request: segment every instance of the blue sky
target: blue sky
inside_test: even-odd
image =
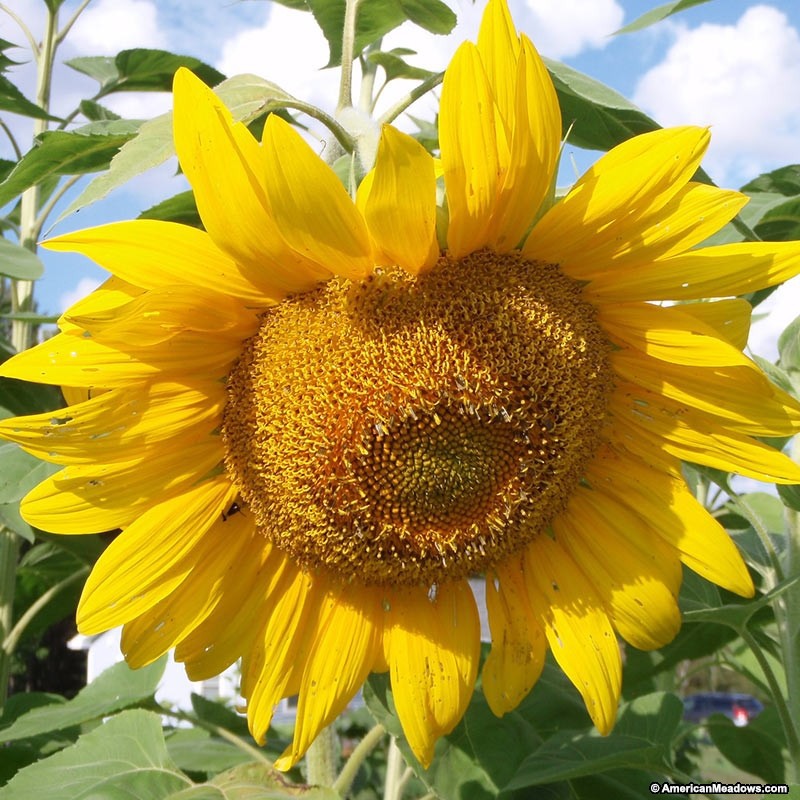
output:
[[[665,125],[688,123],[712,125],[712,144],[705,166],[719,183],[736,187],[763,171],[800,161],[800,4],[795,0],[712,0],[638,33],[612,36],[613,31],[660,3],[649,0],[508,0],[519,28],[528,34],[543,54],[562,60],[617,89]],[[327,59],[326,47],[310,16],[261,0],[93,0],[62,49],[62,56],[110,54],[127,47],[159,47],[200,57],[228,75],[250,71],[277,82],[302,98],[333,108],[336,94],[336,74],[318,69]],[[124,219],[184,188],[171,166],[142,177],[130,187],[58,224],[56,233],[115,219]],[[459,15],[459,26],[451,37],[433,37],[405,27],[387,36],[385,47],[407,46],[418,51],[418,66],[443,68],[460,40],[474,37],[483,2],[448,0]],[[48,272],[36,289],[41,310],[56,313],[102,278],[102,272],[82,259],[43,253]],[[752,344],[757,351],[770,355],[769,341],[794,316],[799,288],[796,283],[772,304],[771,319],[759,325]],[[65,110],[94,89],[92,84],[69,70],[60,69],[54,87],[55,110]],[[107,103],[125,116],[146,118],[169,108],[168,96],[123,95]],[[41,0],[6,0],[6,4],[28,21],[37,36],[41,28]],[[0,12],[0,37],[24,45],[24,41],[14,23]],[[432,117],[436,102],[429,100],[412,109],[417,116]],[[20,83],[31,92],[33,75],[30,65],[19,68]],[[12,127],[24,144],[30,135],[26,120],[15,120]],[[582,168],[593,156],[572,152]],[[67,0],[61,17],[67,18],[76,1]]]

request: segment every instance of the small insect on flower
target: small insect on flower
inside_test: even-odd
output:
[[[221,516],[223,521],[226,522],[229,518],[235,514],[244,512],[237,502],[233,502],[227,511],[228,512],[222,512]]]

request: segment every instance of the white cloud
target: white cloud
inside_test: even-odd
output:
[[[166,35],[159,23],[157,5],[149,0],[98,0],[86,9],[70,32],[69,39],[72,45],[86,54],[97,55],[113,55],[121,50],[140,47],[149,48],[164,48],[168,45]]]
[[[694,29],[676,28],[677,37],[662,62],[645,73],[637,85],[633,100],[664,125],[695,124],[712,126],[712,143],[705,163],[714,178],[721,182],[741,183],[761,172],[800,160],[800,111],[794,99],[800,96],[800,35],[781,11],[765,4],[748,8],[735,25],[704,24]]]
[[[624,10],[616,0],[526,0],[519,5],[520,11],[516,13],[515,3],[510,3],[510,7],[519,28],[529,35],[540,52],[552,58],[561,59],[575,56],[587,49],[600,49],[608,45],[610,35],[623,25]]]
[[[327,43],[319,27],[310,13],[292,9],[273,3],[268,20],[263,25],[241,31],[225,42],[216,66],[222,72],[230,76],[243,73],[253,73],[274,82],[293,95],[330,111],[336,106],[339,70],[321,70],[327,61],[328,49]]]
[[[58,301],[59,307],[59,312],[63,312],[95,290],[103,281],[93,278],[83,277],[74,288],[61,294]]]

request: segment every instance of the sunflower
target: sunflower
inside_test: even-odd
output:
[[[145,665],[172,648],[193,680],[211,677],[239,659],[251,733],[262,743],[278,700],[299,694],[294,739],[276,765],[288,769],[347,704],[371,672],[389,671],[396,708],[410,746],[423,765],[430,764],[436,740],[458,724],[474,690],[480,654],[479,614],[467,577],[484,574],[492,647],[482,672],[482,690],[497,716],[512,710],[537,682],[548,647],[578,691],[601,734],[613,726],[622,679],[618,635],[637,648],[659,648],[677,634],[681,564],[745,598],[755,592],[746,566],[722,527],[693,497],[682,478],[681,459],[776,483],[800,483],[800,467],[756,438],[800,431],[800,406],[744,356],[751,306],[735,295],[779,283],[800,270],[799,245],[750,243],[691,249],[735,216],[747,198],[691,180],[710,139],[706,129],[682,127],[639,135],[608,152],[556,203],[551,196],[563,128],[554,88],[530,40],[517,34],[504,0],[489,0],[477,42],[462,44],[446,72],[440,100],[441,166],[412,137],[384,126],[375,163],[353,198],[297,132],[277,115],[268,117],[260,144],[190,71],[175,75],[174,137],[182,169],[191,183],[205,230],[145,219],[111,224],[51,239],[49,249],[83,253],[114,276],[62,316],[59,335],[5,363],[2,375],[69,387],[64,411],[5,420],[0,435],[63,467],[24,498],[21,511],[29,524],[65,535],[123,529],[96,563],[81,598],[77,624],[87,635],[123,624],[122,649],[131,666]],[[446,204],[437,209],[437,171],[442,173]]]

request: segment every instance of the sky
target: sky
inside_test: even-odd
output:
[[[692,124],[711,125],[712,143],[703,165],[719,185],[737,188],[762,172],[800,161],[800,2],[796,0],[712,0],[635,34],[613,35],[616,30],[658,4],[660,0],[508,0],[518,28],[529,35],[543,55],[560,60],[615,88],[663,125]],[[327,61],[327,46],[311,15],[264,0],[92,0],[59,51],[60,61],[80,55],[111,55],[124,48],[155,47],[200,58],[229,76],[250,71],[275,82],[297,96],[332,111],[337,93],[337,72],[321,69]],[[185,188],[172,163],[148,173],[95,205],[57,224],[54,234],[118,219],[125,219]],[[427,69],[443,69],[462,39],[475,37],[484,0],[447,0],[460,22],[450,37],[434,36],[408,24],[385,37],[384,48],[409,47],[418,53],[407,60]],[[79,257],[42,254],[47,271],[36,292],[42,312],[57,313],[98,285],[104,273]],[[774,359],[776,334],[797,314],[800,283],[796,278],[759,309],[766,317],[753,326],[752,351]],[[94,83],[62,65],[54,79],[54,113],[65,112],[94,91]],[[123,116],[143,119],[170,109],[169,95],[131,93],[109,98],[104,103]],[[43,23],[43,0],[5,0],[5,5],[27,22],[38,38]],[[25,46],[25,39],[14,21],[0,11],[0,38]],[[34,69],[29,62],[16,68],[12,78],[32,96]],[[23,144],[30,140],[30,121],[10,118],[7,122]],[[427,98],[410,109],[418,118],[433,119],[436,98]],[[567,148],[566,155],[584,169],[597,156]],[[399,85],[384,92],[385,107],[409,87]],[[8,54],[17,61],[31,61],[23,47]],[[61,20],[68,19],[78,2],[66,0]],[[7,155],[7,143],[0,140],[0,155]],[[413,130],[409,120],[400,125]]]

